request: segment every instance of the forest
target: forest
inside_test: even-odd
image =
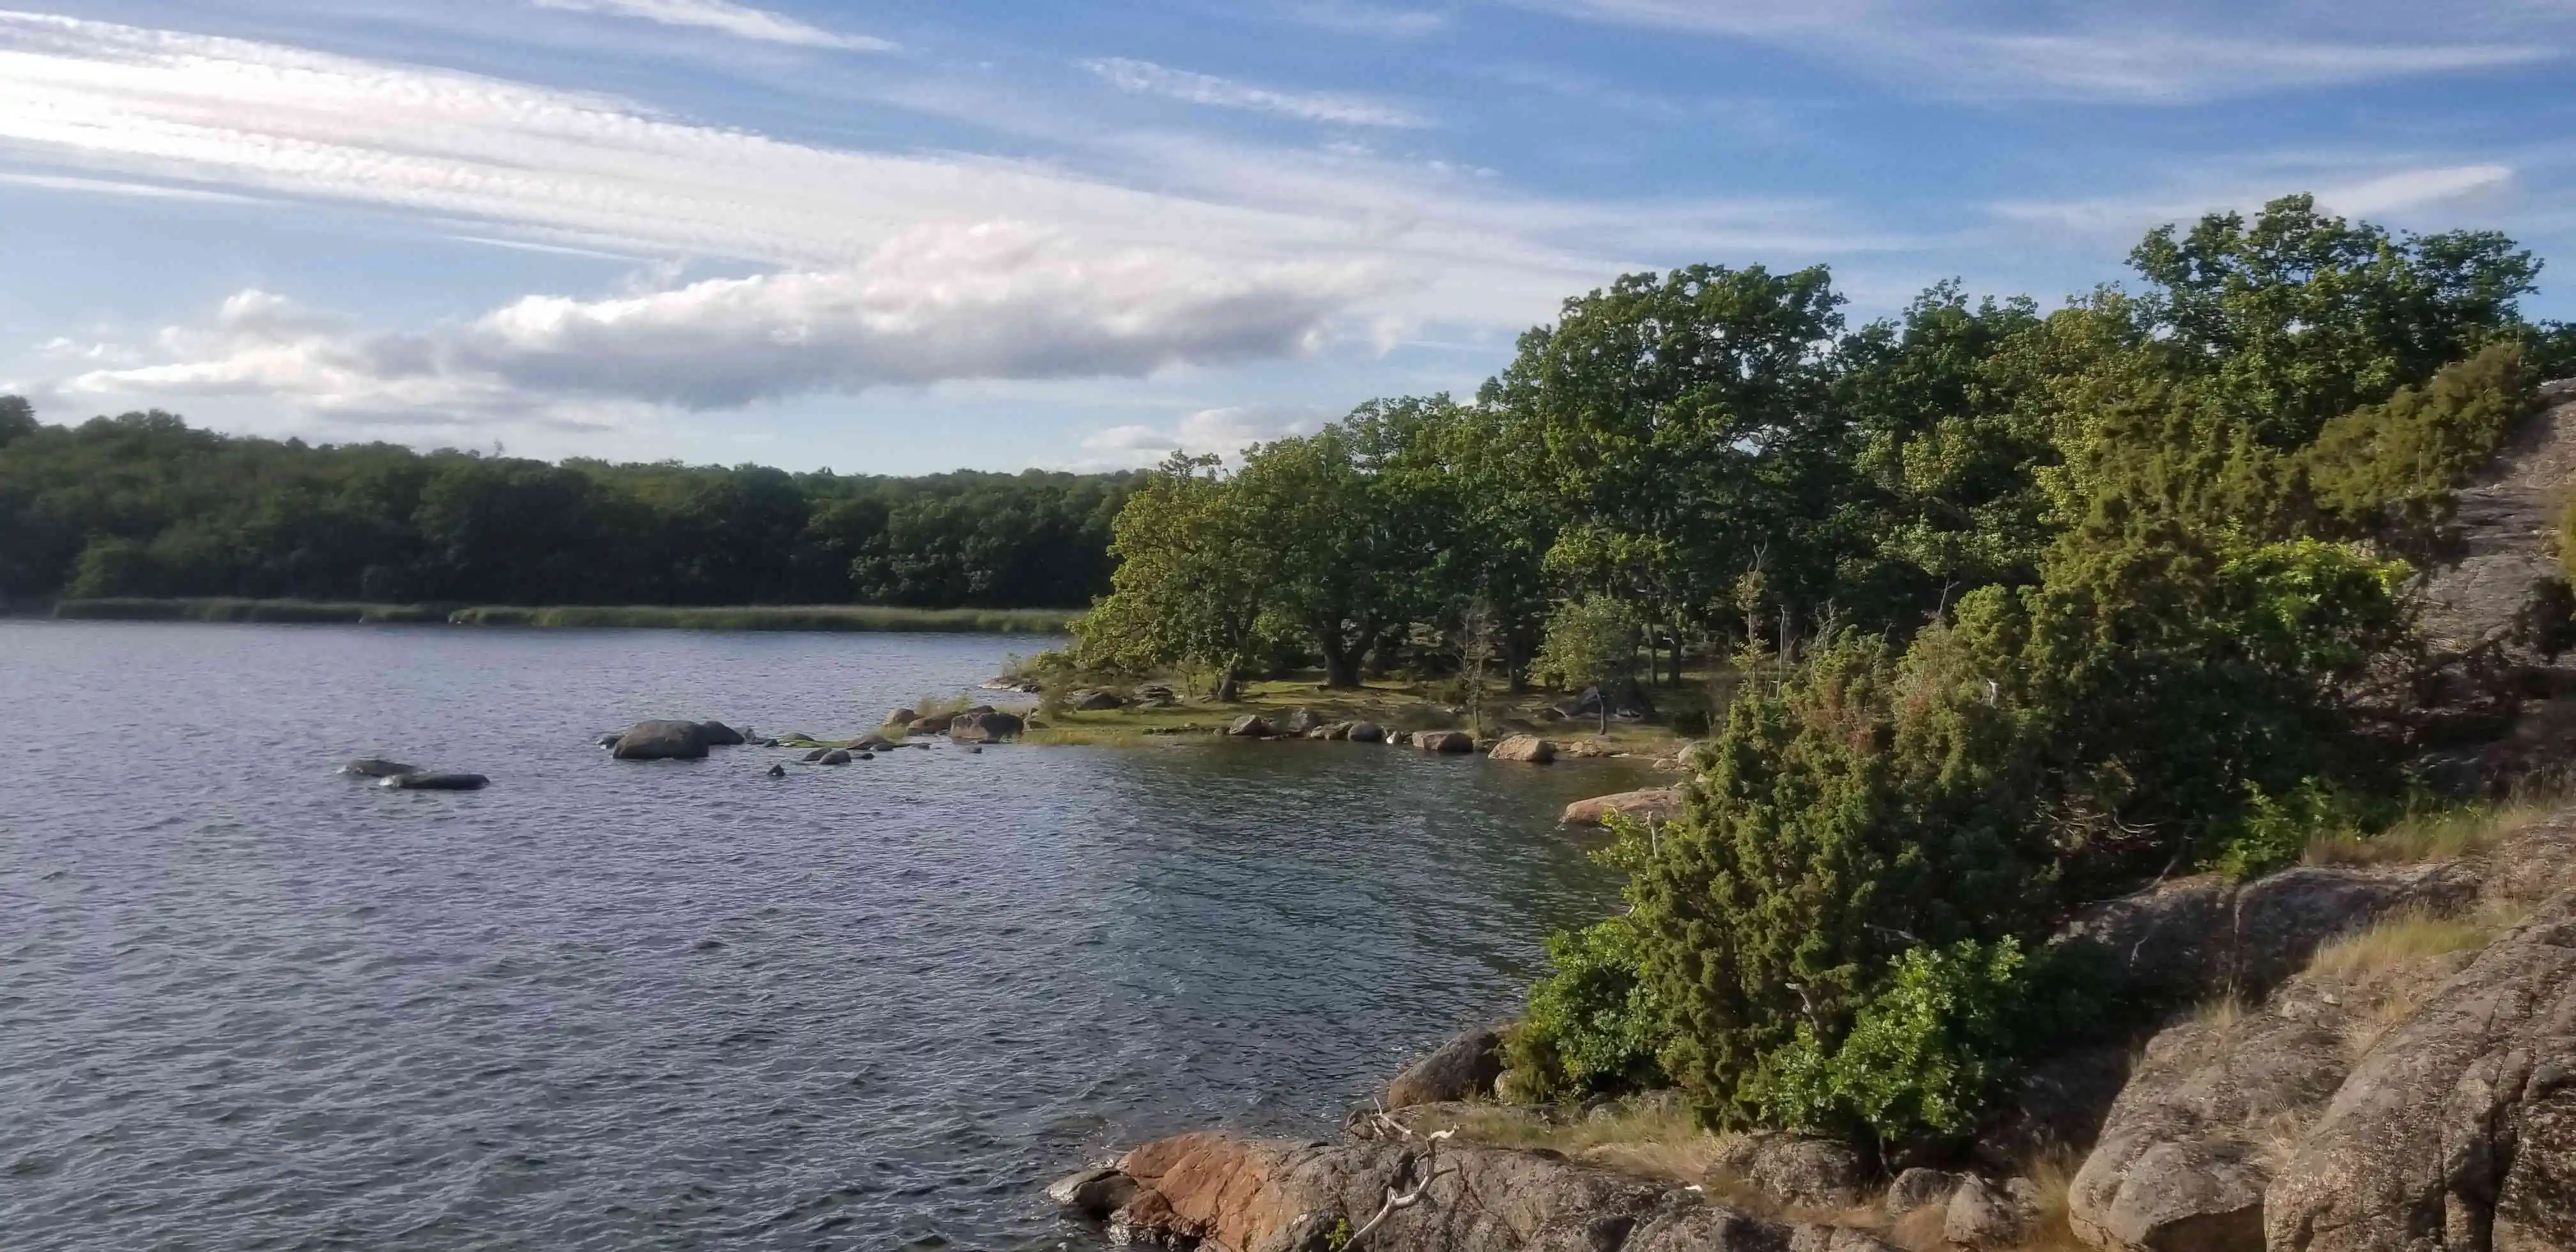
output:
[[[158,411],[95,418],[73,426],[42,425],[23,399],[0,397],[0,606],[65,597],[217,597],[518,605],[654,605],[867,604],[931,608],[1077,608],[1108,588],[1108,531],[1134,481],[1127,475],[957,473],[911,478],[574,460],[563,464],[380,444],[326,446],[215,434]]]
[[[2539,262],[2493,231],[2411,235],[2337,217],[2299,195],[2150,232],[2130,254],[2133,275],[2054,308],[1936,285],[1897,318],[1849,328],[1827,271],[1700,266],[1628,277],[1567,302],[1477,394],[1373,401],[1320,433],[1254,448],[1237,469],[1178,455],[1139,485],[1114,524],[1112,592],[1079,622],[1066,666],[1101,674],[1181,673],[1221,699],[1244,675],[1311,660],[1338,686],[1389,665],[1491,666],[1511,684],[1675,683],[1693,657],[1728,683],[1675,821],[1627,830],[1608,855],[1630,873],[1623,909],[1591,928],[1561,935],[1510,1044],[1509,1087],[1535,1100],[1677,1085],[1711,1124],[1833,1133],[1894,1152],[1968,1135],[2019,1063],[2116,1023],[2120,991],[2044,942],[2070,909],[2178,871],[2257,875],[2293,862],[2320,830],[2376,831],[2436,797],[2419,766],[2444,732],[2424,693],[2474,686],[2477,658],[2443,655],[2418,633],[2405,594],[2414,571],[2442,556],[2456,490],[2533,407],[2536,382],[2576,373],[2569,328],[2523,317]],[[2563,636],[2563,594],[2531,625]]]

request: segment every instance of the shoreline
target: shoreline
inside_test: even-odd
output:
[[[380,603],[222,597],[158,598],[65,599],[0,615],[33,620],[186,622],[233,624],[443,625],[556,629],[658,629],[712,631],[843,633],[962,633],[1032,635],[1061,633],[1078,610],[1034,609],[926,609],[856,605],[653,606],[524,606]]]

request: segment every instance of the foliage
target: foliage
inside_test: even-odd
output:
[[[2383,403],[2364,406],[2326,422],[2305,456],[2318,507],[2354,533],[2383,535],[2417,551],[2431,546],[2425,538],[2406,539],[2449,519],[2453,490],[2492,456],[2529,404],[2530,385],[2523,344],[2509,340],[2494,343],[2471,358],[2444,366],[2423,387],[2403,386]]]
[[[1636,935],[1626,916],[1614,916],[1577,931],[1559,931],[1546,942],[1552,970],[1530,988],[1526,1017],[1508,1034],[1506,1052],[1515,1096],[1539,1101],[1657,1086],[1664,1082],[1657,1055],[1667,1041],[1667,1015],[1650,985],[1641,980],[1636,962]]]
[[[229,597],[537,605],[883,604],[918,608],[1079,606],[1107,587],[1109,525],[1133,480],[1126,476],[955,474],[915,479],[784,473],[770,469],[542,462],[448,451],[425,454],[386,444],[323,446],[212,434],[161,412],[95,419],[73,427],[37,426],[19,401],[0,406],[0,597]]]
[[[1227,701],[1276,628],[1266,617],[1280,557],[1277,535],[1219,473],[1219,458],[1175,453],[1136,490],[1115,521],[1111,551],[1119,562],[1110,593],[1074,627],[1083,661],[1103,668],[1139,672],[1170,664],[1194,665],[1215,675],[1214,696]]]
[[[1550,616],[1544,641],[1532,669],[1532,676],[1561,688],[1575,690],[1591,686],[1603,686],[1628,677],[1633,669],[1639,630],[1636,614],[1625,600],[1597,593],[1565,602]]]

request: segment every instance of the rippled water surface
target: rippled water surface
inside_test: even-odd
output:
[[[695,763],[615,763],[591,744],[596,732],[648,716],[718,717],[765,732],[852,733],[904,699],[979,682],[1020,642],[957,636],[829,636],[0,622],[0,1246],[15,1248],[1084,1248],[1091,1237],[1048,1211],[1035,1189],[1082,1158],[1156,1133],[1209,1124],[1319,1134],[1409,1052],[1510,1005],[1545,930],[1601,911],[1616,887],[1548,817],[1567,798],[1634,783],[1604,766],[1540,770],[1356,745],[1171,742],[1147,748],[943,748],[765,778],[781,751],[741,747]],[[331,773],[340,759],[370,753],[492,776],[480,794],[389,793]]]

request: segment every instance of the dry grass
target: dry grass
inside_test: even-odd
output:
[[[2475,805],[2411,815],[2375,836],[2348,830],[2324,832],[2311,839],[2303,859],[2310,865],[2359,865],[2430,862],[2481,853],[2547,815],[2555,806],[2536,798]]]
[[[2358,1060],[2387,1034],[2411,1018],[2455,962],[2446,959],[2481,947],[2525,918],[2529,905],[2498,902],[2465,914],[2447,915],[2408,909],[2383,918],[2370,927],[2321,948],[2310,960],[2308,975],[2348,986],[2348,994],[2365,997],[2346,1023],[2343,1031],[2349,1055]]]
[[[2237,990],[2230,988],[2222,994],[2196,1005],[2188,1020],[2212,1034],[2223,1034],[2232,1029],[2244,1016],[2249,1008]]]

